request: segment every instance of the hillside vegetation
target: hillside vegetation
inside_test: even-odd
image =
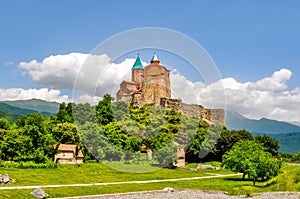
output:
[[[224,154],[231,149],[233,145],[241,140],[251,140],[256,139],[247,131],[243,130],[239,131],[233,130],[229,130],[224,127],[216,125],[209,126],[206,122],[195,118],[184,117],[179,113],[172,111],[167,111],[158,107],[153,107],[148,105],[135,109],[123,102],[112,103],[112,97],[106,94],[103,99],[95,107],[88,104],[84,104],[62,103],[57,114],[50,117],[43,116],[35,113],[24,116],[15,123],[8,122],[2,119],[0,123],[0,158],[4,161],[11,161],[22,162],[31,161],[37,163],[43,163],[52,162],[53,155],[58,151],[54,147],[61,143],[64,144],[74,144],[83,151],[85,160],[94,160],[92,159],[115,161],[124,161],[130,163],[134,163],[148,161],[143,152],[150,150],[153,152],[153,161],[157,161],[160,165],[168,165],[177,159],[176,151],[178,147],[184,148],[186,152],[186,161],[193,162],[216,160],[221,161]],[[271,151],[276,156],[279,145],[276,143],[267,147],[266,150]],[[263,144],[268,142],[273,143],[268,137],[264,137],[263,140],[257,140]],[[199,152],[207,156],[201,159],[199,157]]]
[[[9,105],[15,107],[23,109],[32,110],[36,112],[43,112],[52,114],[56,114],[58,112],[59,108],[59,103],[55,102],[50,102],[38,99],[32,99],[28,100],[23,100],[7,101],[3,101],[0,103],[4,103]]]
[[[278,154],[279,142],[275,139],[267,135],[259,135],[254,137],[248,130],[229,130],[225,127],[217,125],[210,125],[204,121],[196,118],[186,117],[176,112],[163,109],[159,107],[148,105],[137,108],[123,102],[112,103],[113,99],[110,95],[105,95],[101,101],[95,106],[88,104],[61,103],[57,114],[50,116],[46,116],[36,113],[23,116],[15,122],[11,122],[5,119],[0,118],[0,166],[22,181],[16,181],[21,184],[38,183],[70,183],[96,181],[100,175],[103,180],[109,177],[102,173],[96,168],[104,166],[95,164],[91,170],[93,174],[83,175],[80,171],[77,176],[67,172],[60,174],[60,168],[72,168],[76,165],[58,167],[52,161],[53,156],[58,152],[58,144],[76,144],[77,150],[82,150],[85,162],[94,161],[102,161],[119,170],[109,174],[113,180],[122,180],[122,176],[126,176],[127,180],[132,178],[120,171],[120,168],[130,168],[133,173],[150,171],[163,166],[167,166],[177,160],[177,149],[182,147],[185,151],[186,162],[193,163],[212,161],[223,161],[223,165],[234,171],[243,172],[247,178],[241,182],[249,184],[248,178],[259,183],[277,175],[281,165],[281,161],[275,162],[275,158],[294,158],[298,162],[298,156],[289,157]],[[26,180],[19,176],[18,171],[27,168],[34,180],[30,177]],[[173,186],[191,187],[192,183],[175,182]],[[243,151],[238,159],[231,156],[234,150]],[[147,151],[152,151],[152,159],[146,155]],[[152,189],[158,185],[150,185],[144,189]],[[231,164],[230,160],[238,160],[237,164]],[[86,163],[77,168],[88,168]],[[255,150],[259,148],[259,156],[255,155]],[[215,185],[210,186],[203,186],[214,190]],[[186,172],[191,176],[201,174]],[[227,187],[219,185],[219,190]],[[181,171],[173,174],[175,178]],[[35,175],[34,170],[41,171]],[[231,165],[242,165],[238,168]],[[56,175],[49,175],[52,172],[56,172]],[[221,183],[220,179],[213,182]],[[42,176],[48,174],[49,178]],[[229,181],[233,185],[237,183]],[[165,186],[169,183],[161,183]],[[244,146],[249,147],[244,150]],[[69,177],[59,177],[64,175]],[[163,177],[158,175],[158,179]],[[129,186],[124,186],[128,190]],[[236,147],[242,147],[242,150]]]
[[[0,102],[0,106],[1,118],[5,118],[11,121],[15,121],[21,117],[21,116],[31,114],[40,112],[40,113],[45,116],[49,116],[52,114],[48,112],[42,112],[29,109],[21,108],[13,106],[10,105],[2,102]]]

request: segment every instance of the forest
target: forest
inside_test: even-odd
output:
[[[196,118],[186,117],[177,112],[165,110],[159,107],[148,105],[139,108],[135,108],[123,102],[113,102],[113,98],[107,94],[103,98],[97,105],[93,106],[88,104],[61,103],[57,114],[49,116],[44,116],[38,113],[29,114],[22,117],[15,122],[8,121],[8,120],[0,117],[0,160],[2,164],[8,161],[17,162],[30,162],[38,164],[43,163],[52,163],[53,156],[58,152],[58,144],[75,144],[78,150],[82,150],[85,161],[93,160],[102,161],[100,160],[119,161],[134,163],[146,161],[144,152],[151,150],[153,153],[153,161],[157,161],[161,165],[167,165],[176,160],[176,151],[178,147],[184,148],[186,152],[186,162],[222,161],[222,156],[232,148],[237,143],[243,140],[254,140],[264,146],[265,151],[269,152],[272,156],[294,158],[284,154],[278,154],[279,145],[278,141],[266,135],[259,135],[255,137],[249,132],[244,130],[229,130],[225,127],[216,125],[210,125],[206,122]]]

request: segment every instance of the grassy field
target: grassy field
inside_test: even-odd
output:
[[[115,170],[101,163],[89,163],[83,164],[79,166],[75,165],[61,165],[57,168],[21,169],[12,168],[6,169],[0,168],[0,174],[8,173],[11,178],[16,179],[15,183],[7,185],[5,186],[16,186],[39,185],[66,184],[90,183],[113,182],[117,182],[139,180],[153,180],[173,178],[179,178],[201,176],[207,176],[206,172],[214,173],[227,174],[232,172],[225,170],[200,170],[196,172],[194,171],[177,170],[156,168],[154,171],[141,173],[142,171],[153,170],[153,167],[146,165],[130,165],[116,162],[114,163],[110,163],[111,166],[115,168],[119,167],[122,168],[127,167],[126,171],[127,170],[132,170],[139,171],[140,173],[134,173],[126,172]]]
[[[164,187],[185,188],[207,190],[212,190],[225,191],[232,195],[250,195],[254,193],[273,191],[300,191],[300,167],[292,165],[284,165],[280,175],[266,182],[258,182],[254,188],[251,180],[241,180],[241,177],[220,178],[170,182],[142,184],[133,184],[111,185],[102,186],[76,187],[44,188],[50,197],[58,197],[82,195],[87,195],[136,191],[152,190],[163,189]],[[0,170],[2,174],[6,172],[13,178],[16,178],[16,183],[7,186],[32,185],[59,184],[82,183],[105,182],[160,179],[188,177],[210,175],[206,173],[230,173],[225,170],[216,171],[214,170],[202,170],[197,172],[193,171],[185,171],[165,169],[160,169],[152,172],[135,174],[116,171],[102,164],[84,164],[79,167],[75,165],[64,165],[56,169],[12,169]],[[0,190],[0,198],[31,198],[30,194],[33,190],[26,189],[24,190]]]

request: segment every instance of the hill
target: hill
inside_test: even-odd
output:
[[[2,102],[0,102],[0,116],[1,118],[5,118],[11,121],[15,121],[17,120],[24,115],[33,114],[39,112],[37,111],[26,109],[21,108],[12,106]],[[52,115],[51,113],[47,112],[41,112],[41,114],[45,116],[49,116]]]
[[[0,111],[8,113],[10,113],[18,115],[25,115],[35,113],[36,111],[20,108],[9,105],[5,103],[0,102]]]
[[[249,131],[253,133],[259,133],[274,134],[287,133],[296,132],[300,132],[300,126],[299,126],[285,122],[278,121],[264,118],[257,120],[253,119],[249,119],[235,112],[227,111],[226,112],[226,120],[227,128],[230,129],[244,129]]]
[[[292,133],[273,134],[268,134],[279,141],[280,145],[280,150],[278,151],[282,152],[293,153],[300,152],[300,132],[294,132]]]
[[[18,119],[22,117],[22,115],[14,114],[15,113],[5,112],[0,110],[0,118],[4,118],[12,122],[16,122]]]
[[[39,112],[51,114],[55,114],[58,112],[59,108],[59,103],[55,102],[50,102],[38,99],[33,99],[29,100],[25,100],[7,101],[3,101],[0,103],[4,103],[9,105],[15,107],[23,109],[31,110],[35,112]]]

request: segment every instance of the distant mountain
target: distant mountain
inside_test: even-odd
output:
[[[59,103],[55,102],[50,102],[38,99],[33,99],[29,100],[25,100],[7,101],[3,101],[0,103],[5,103],[11,106],[16,107],[23,109],[31,110],[37,112],[56,114],[58,112],[59,108]]]
[[[0,102],[0,118],[5,118],[11,121],[15,121],[24,115],[33,114],[33,113],[37,113],[38,111],[26,109],[21,108],[12,106],[2,102]],[[45,116],[49,116],[53,114],[52,113],[46,112],[40,112],[41,114]]]
[[[292,133],[273,134],[268,134],[272,137],[278,140],[280,144],[280,148],[279,150],[280,152],[284,152],[293,153],[300,152],[300,132],[294,132]]]
[[[35,113],[36,111],[25,109],[17,107],[12,106],[2,102],[0,102],[0,111],[8,113],[16,114],[17,115],[25,115]]]
[[[282,122],[274,120],[264,118],[257,120],[253,119],[249,119],[235,112],[227,111],[226,112],[226,124],[228,129],[237,129],[235,130],[243,129],[247,130],[253,133],[259,133],[274,134],[287,133],[296,132],[300,132],[300,126],[299,126],[285,122]]]
[[[22,115],[14,114],[15,113],[5,112],[0,110],[0,118],[4,118],[12,122],[16,122],[18,119],[22,117]]]

